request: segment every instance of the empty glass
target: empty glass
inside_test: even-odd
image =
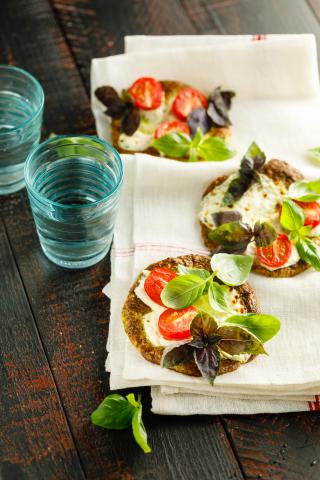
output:
[[[0,194],[8,194],[19,190],[24,187],[24,163],[28,154],[33,147],[38,144],[40,139],[44,100],[44,94],[41,86],[37,80],[27,72],[19,68],[10,66],[0,65]]]
[[[31,207],[42,249],[47,257],[56,264],[69,268],[83,268],[95,264],[105,256],[109,249],[111,244],[119,199],[119,193],[123,175],[122,161],[116,150],[108,143],[95,137],[71,135],[73,136],[58,136],[39,145],[29,154],[25,166],[25,179]]]

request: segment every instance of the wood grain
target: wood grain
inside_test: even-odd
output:
[[[80,479],[84,477],[77,453],[51,372],[35,326],[34,321],[5,232],[2,222],[0,222],[0,271],[6,274],[1,276],[0,289],[0,335],[1,341],[0,360],[1,395],[0,408],[0,476],[2,480],[17,479],[53,478],[66,479]]]

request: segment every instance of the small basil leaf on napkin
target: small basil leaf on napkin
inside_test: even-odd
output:
[[[231,308],[230,301],[230,295],[228,287],[213,281],[210,283],[208,291],[208,299],[211,307],[215,310],[221,312],[233,313],[233,309]]]
[[[187,157],[189,153],[191,142],[189,137],[179,132],[172,132],[174,133],[169,133],[160,137],[152,142],[152,146],[165,155],[169,155],[178,158]]]
[[[223,325],[217,330],[222,337],[222,339],[219,343],[219,349],[220,349],[230,355],[249,354],[266,354],[266,352],[261,341],[256,337],[245,330],[239,327],[228,327]]]
[[[207,112],[208,115],[211,119],[215,126],[219,127],[223,127],[231,125],[228,112],[231,106],[231,101],[234,95],[234,92],[228,91],[221,91],[221,87],[217,87],[211,94],[209,97]]]
[[[253,261],[253,257],[245,255],[233,255],[220,253],[212,256],[211,263],[211,267],[215,275],[223,282],[227,285],[232,286],[237,286],[243,284],[247,279],[251,269]]]
[[[260,223],[261,222],[257,221],[254,226],[254,237],[257,247],[265,247],[273,244],[277,237],[277,233],[276,230],[272,224],[268,222],[264,222]]]
[[[263,314],[248,313],[246,314],[242,314],[234,315],[228,318],[223,324],[225,326],[236,326],[240,327],[256,337],[263,343],[269,340],[279,332],[280,328],[280,322],[278,318],[271,315]]]
[[[209,344],[201,348],[194,348],[193,352],[194,356],[194,360],[202,376],[206,379],[212,386],[218,373],[220,364],[220,354],[216,344]]]
[[[302,237],[297,241],[296,246],[300,258],[312,266],[315,270],[320,271],[320,250],[319,246],[314,243],[310,238]]]
[[[170,369],[182,364],[189,363],[193,358],[193,352],[191,347],[187,344],[183,344],[176,346],[170,346],[165,348],[162,356],[161,363],[161,367]]]
[[[248,245],[253,238],[253,232],[251,228],[248,224],[237,221],[232,222],[223,224],[208,233],[209,240],[222,247],[222,248],[218,250],[227,253],[231,253],[235,252],[239,253],[243,253],[246,249]]]
[[[188,125],[190,130],[191,137],[195,137],[194,136],[199,128],[204,134],[206,133],[211,129],[212,125],[212,121],[209,117],[205,108],[201,107],[192,110],[190,114],[188,115],[187,120]]]
[[[305,219],[305,215],[303,209],[298,205],[291,200],[285,199],[282,205],[282,209],[280,219],[281,226],[285,229],[289,231],[295,231],[300,229],[304,224]]]
[[[194,274],[188,274],[186,275],[180,275],[176,277],[167,284],[161,293],[161,299],[164,305],[170,308],[179,310],[192,305],[203,293],[207,282],[207,278],[204,279]]]
[[[93,424],[109,429],[123,429],[129,427],[131,424],[134,408],[128,401],[127,399],[120,395],[116,394],[111,394],[105,398],[97,408],[91,415],[91,420]]]
[[[316,147],[308,150],[309,158],[313,161],[317,163],[320,163],[320,147]]]
[[[216,212],[212,214],[212,218],[215,225],[218,227],[223,224],[229,223],[237,221],[241,221],[243,215],[239,212],[234,210],[232,211],[226,211]]]
[[[238,176],[231,181],[225,194],[222,201],[222,206],[231,205],[235,203],[249,188],[258,177],[258,173],[265,162],[266,158],[265,155],[254,141],[250,146],[245,155],[241,161],[239,172]]]
[[[193,274],[198,276],[203,279],[206,279],[210,277],[210,273],[208,270],[204,269],[189,267],[182,265],[179,264],[178,266],[178,270],[179,274],[185,275],[186,274]]]
[[[139,404],[135,409],[132,420],[132,429],[134,437],[137,443],[145,453],[149,453],[152,451],[148,443],[146,430],[142,419],[142,405],[139,397]]]
[[[302,202],[309,202],[316,201],[320,199],[320,179],[312,181],[304,181],[296,182],[291,184],[287,193],[288,197],[298,200]]]

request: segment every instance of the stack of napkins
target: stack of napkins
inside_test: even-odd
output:
[[[268,158],[278,158],[290,161],[311,178],[319,177],[320,168],[311,164],[306,157],[307,149],[318,145],[320,126],[320,104],[315,43],[312,35],[296,36],[275,36],[262,41],[252,41],[250,37],[228,37],[225,43],[221,37],[164,37],[130,37],[126,39],[126,49],[132,53],[134,48],[140,52],[93,60],[92,69],[92,90],[107,83],[118,89],[127,87],[140,76],[151,75],[161,79],[180,80],[202,89],[206,93],[219,84],[236,91],[237,95],[231,113],[233,124],[232,142],[239,153],[235,159],[220,163],[198,163],[190,164],[142,154],[123,156],[125,175],[113,245],[111,282],[104,291],[111,299],[111,314],[109,331],[107,368],[110,372],[110,389],[117,389],[152,385],[152,411],[163,414],[189,414],[248,413],[298,411],[318,409],[320,388],[320,373],[318,363],[320,356],[320,305],[319,295],[320,275],[311,269],[295,277],[287,279],[266,278],[252,273],[249,280],[255,289],[263,312],[279,316],[282,326],[279,334],[265,345],[270,356],[261,356],[234,372],[218,377],[213,388],[202,379],[182,375],[146,361],[135,349],[127,338],[122,325],[121,310],[131,285],[139,273],[151,263],[167,257],[195,253],[207,253],[201,239],[197,216],[202,194],[213,178],[237,169],[241,158],[251,141],[255,140],[266,153]],[[99,135],[108,139],[108,122],[99,105],[93,97],[92,103]],[[151,49],[152,53],[139,51]]]

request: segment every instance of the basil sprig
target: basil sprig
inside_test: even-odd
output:
[[[217,245],[217,251],[228,253],[236,253],[240,254],[244,252],[249,244],[254,241],[258,247],[264,247],[272,244],[275,240],[277,236],[276,230],[270,222],[256,222],[253,228],[250,225],[240,221],[235,221],[233,222],[223,224],[208,233],[208,238]]]
[[[311,265],[315,270],[320,271],[320,248],[312,239],[309,235],[312,229],[312,226],[304,226],[305,216],[304,210],[290,199],[285,199],[283,203],[280,219],[281,226],[289,233],[289,237],[291,241],[296,247],[300,258]]]
[[[233,157],[236,153],[234,149],[230,146],[226,140],[220,137],[205,137],[199,127],[195,135],[191,140],[190,136],[178,132],[174,132],[164,135],[157,139],[153,140],[152,146],[161,153],[176,158],[188,158],[191,163],[200,159],[208,161],[224,161]]]
[[[252,143],[241,161],[238,176],[231,181],[226,192],[222,200],[222,206],[226,206],[231,205],[241,198],[243,194],[247,191],[254,181],[260,180],[258,173],[264,164],[266,159],[265,155],[255,142]]]
[[[131,424],[134,438],[137,443],[145,453],[152,452],[147,440],[147,434],[142,419],[142,410],[141,395],[138,395],[138,400],[136,400],[134,394],[131,393],[124,397],[118,394],[112,394],[106,397],[91,415],[91,420],[93,424],[107,429],[112,429],[119,430],[128,428]]]
[[[280,322],[276,317],[269,315],[257,314],[251,313],[247,314],[230,316],[227,320],[219,324],[215,320],[212,316],[204,313],[199,313],[191,323],[190,332],[193,339],[187,343],[173,347],[166,348],[163,353],[161,365],[167,368],[173,368],[179,365],[188,364],[193,360],[198,368],[202,376],[212,385],[219,371],[221,359],[224,355],[257,354],[266,354],[263,344],[277,334],[280,328]]]
[[[205,269],[190,268],[183,266],[179,266],[179,275],[173,279],[166,285],[161,294],[161,299],[164,305],[170,308],[179,310],[195,304],[199,300],[201,296],[207,293],[208,302],[211,308],[216,311],[220,311],[230,313],[232,309],[230,304],[228,288],[213,280],[215,277],[225,284],[231,286],[237,286],[243,284],[249,275],[253,260],[251,256],[233,255],[229,255],[221,253],[213,256],[211,262],[212,273]]]
[[[289,188],[287,193],[288,197],[302,202],[309,202],[316,201],[320,200],[320,178],[312,181],[305,181],[295,182],[291,184]]]

